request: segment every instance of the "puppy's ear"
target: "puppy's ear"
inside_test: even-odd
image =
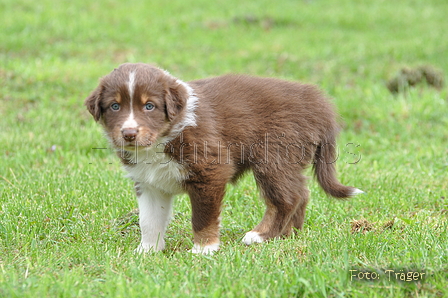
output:
[[[183,111],[188,97],[188,92],[184,85],[178,83],[178,82],[173,80],[173,82],[167,87],[165,99],[166,105],[166,112],[169,120],[172,121]]]
[[[95,121],[99,121],[101,117],[101,109],[100,104],[102,93],[104,88],[102,84],[100,82],[100,85],[93,91],[91,93],[85,100],[85,104],[88,110],[92,115],[94,117]]]

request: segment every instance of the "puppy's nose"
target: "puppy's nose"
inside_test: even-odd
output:
[[[122,129],[122,134],[123,138],[127,141],[133,141],[135,140],[138,133],[138,129],[136,128],[124,128],[126,129]]]

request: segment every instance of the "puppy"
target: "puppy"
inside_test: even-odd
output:
[[[178,194],[187,193],[191,200],[194,241],[192,252],[208,254],[218,250],[221,206],[227,182],[235,183],[246,171],[251,170],[266,205],[266,212],[260,223],[245,235],[242,241],[247,245],[290,234],[294,228],[300,230],[303,226],[309,195],[302,169],[312,164],[316,179],[326,193],[337,198],[347,198],[363,192],[359,189],[343,185],[336,179],[335,164],[336,158],[335,139],[339,129],[334,108],[315,86],[269,78],[261,78],[239,75],[229,75],[193,81],[187,83],[154,66],[139,63],[122,65],[101,79],[98,86],[84,102],[96,121],[100,122],[130,177],[134,181],[139,207],[139,222],[141,230],[141,242],[136,251],[162,250],[165,246],[164,235],[172,213],[173,197]]]

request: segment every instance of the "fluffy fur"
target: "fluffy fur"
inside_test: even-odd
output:
[[[257,184],[266,203],[266,212],[261,222],[243,238],[243,243],[250,244],[289,234],[295,229],[302,229],[309,196],[302,170],[312,164],[317,180],[326,193],[337,198],[347,198],[363,192],[358,189],[340,184],[336,178],[335,163],[336,159],[335,140],[339,129],[333,107],[315,86],[269,78],[260,78],[238,75],[230,75],[193,81],[186,83],[155,67],[145,64],[124,64],[100,80],[98,86],[84,102],[95,119],[102,124],[111,143],[115,147],[130,178],[134,180],[140,211],[141,243],[136,251],[161,250],[165,247],[164,236],[172,210],[173,196],[180,193],[188,193],[191,201],[194,242],[193,252],[209,254],[219,249],[220,210],[226,183],[237,181],[248,169],[253,172]]]

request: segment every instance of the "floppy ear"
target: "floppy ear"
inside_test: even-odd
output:
[[[165,101],[166,105],[166,111],[169,121],[173,121],[175,117],[179,115],[185,107],[188,96],[187,89],[183,85],[178,83],[178,82],[173,80],[173,82],[168,87],[166,91]]]
[[[85,100],[85,104],[88,110],[92,115],[94,117],[95,121],[99,121],[101,117],[101,113],[100,102],[102,93],[104,88],[102,84],[100,84],[95,90],[91,92],[91,93]]]

